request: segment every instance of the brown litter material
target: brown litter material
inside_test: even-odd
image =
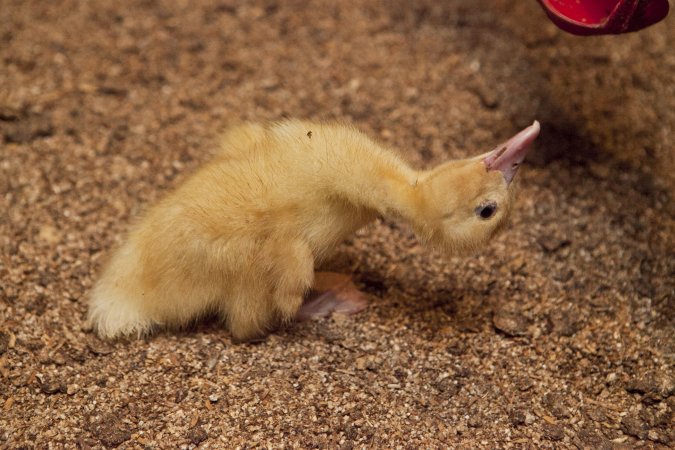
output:
[[[675,262],[673,193],[675,98],[672,20],[631,36],[586,39],[564,35],[545,19],[536,2],[453,1],[279,2],[137,1],[123,3],[8,1],[0,9],[0,431],[0,447],[233,448],[237,447],[354,448],[623,448],[672,446]],[[383,221],[354,235],[326,269],[353,271],[356,283],[370,296],[371,307],[354,319],[342,317],[298,324],[257,345],[234,345],[216,323],[204,322],[182,333],[162,333],[146,340],[107,344],[90,335],[84,322],[86,294],[103,259],[134,215],[207,158],[213,135],[229,121],[274,119],[285,116],[349,119],[423,166],[491,147],[536,118],[544,125],[538,147],[519,175],[522,188],[518,212],[509,230],[479,255],[446,261],[420,247],[404,225]]]

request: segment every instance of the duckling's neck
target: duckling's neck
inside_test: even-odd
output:
[[[418,187],[418,173],[406,167],[402,170],[382,174],[380,179],[374,180],[371,190],[364,195],[365,206],[369,207],[376,211],[381,216],[404,220],[410,223],[415,223],[419,218],[420,195]]]
[[[410,168],[394,154],[374,144],[368,151],[368,157],[353,159],[358,162],[350,166],[349,172],[338,174],[334,179],[334,186],[340,195],[359,210],[372,212],[371,217],[381,216],[402,219],[414,224],[419,220],[421,205],[421,196],[418,181],[422,174]]]

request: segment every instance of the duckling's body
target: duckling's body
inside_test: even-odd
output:
[[[409,221],[422,239],[456,251],[475,247],[486,241],[507,217],[511,196],[507,181],[499,170],[487,170],[481,157],[453,163],[455,192],[446,196],[449,168],[420,172],[411,169],[396,155],[349,126],[288,121],[266,126],[248,124],[231,129],[224,137],[221,149],[217,156],[146,213],[113,256],[91,294],[90,319],[101,337],[146,333],[155,326],[184,325],[211,311],[221,316],[236,339],[251,339],[266,333],[274,324],[295,318],[313,281],[315,262],[323,259],[347,236],[380,215],[399,217]],[[475,233],[470,229],[486,223],[465,224],[458,211],[466,200],[470,216],[484,195],[502,203],[488,229]],[[455,220],[456,236],[447,236],[447,223]],[[500,189],[490,192],[492,184]]]

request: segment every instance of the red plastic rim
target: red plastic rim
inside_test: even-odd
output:
[[[668,0],[539,0],[541,4],[553,22],[562,29],[571,33],[583,35],[598,34],[616,34],[639,30],[660,21],[667,16],[669,9]]]

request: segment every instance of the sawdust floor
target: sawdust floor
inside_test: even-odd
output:
[[[232,448],[236,447],[357,448],[666,448],[675,442],[673,381],[675,260],[674,223],[675,28],[671,19],[646,31],[621,37],[577,38],[558,31],[545,18],[536,1],[273,1],[66,1],[3,0],[0,17],[0,447]],[[85,327],[86,296],[106,254],[127,228],[132,217],[207,159],[216,133],[233,121],[278,119],[285,116],[346,119],[400,151],[418,168],[484,151],[537,118],[544,126],[534,154],[521,172],[519,208],[508,230],[478,255],[446,260],[420,247],[406,225],[385,220],[359,232],[343,246],[328,268],[350,272],[372,302],[368,310],[354,318],[337,317],[281,330],[259,345],[236,345],[213,320],[182,332],[161,333],[141,341],[107,343],[97,340]]]

